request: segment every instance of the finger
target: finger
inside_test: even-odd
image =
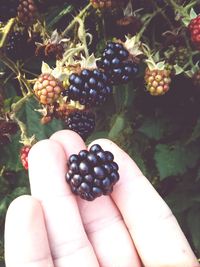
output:
[[[128,267],[132,267],[134,262],[134,267],[138,267],[141,266],[139,259],[132,240],[122,219],[119,211],[113,202],[110,197],[102,197],[92,202],[88,202],[77,197],[78,204],[86,231],[89,238],[94,248],[99,261],[101,266],[107,266]],[[84,142],[82,141],[80,147],[75,146],[75,134],[70,131],[60,131],[56,133],[50,138],[60,143],[64,148],[68,158],[71,154],[78,153],[82,149],[86,149]]]
[[[103,149],[111,151],[114,155],[119,166],[120,180],[115,186],[112,197],[121,212],[141,258],[145,266],[151,267],[164,266],[172,266],[181,267],[198,266],[198,263],[186,239],[170,209],[157,193],[148,180],[144,177],[139,169],[129,156],[127,154],[111,141],[104,139],[100,139],[94,142],[102,146]]]
[[[5,228],[5,261],[7,267],[47,267],[45,266],[54,267],[53,262],[51,257],[49,245],[45,226],[42,208],[40,204],[37,200],[30,196],[21,196],[13,201],[10,206],[7,212]]]
[[[52,140],[45,140],[37,143],[31,150],[29,154],[29,169],[31,189],[32,195],[41,201],[44,212],[47,230],[52,256],[56,267],[64,267],[68,266],[72,267],[77,266],[94,267],[98,266],[98,263],[95,254],[84,230],[76,201],[74,197],[66,185],[65,181],[66,163],[66,156],[61,146],[56,142]],[[78,145],[79,139],[73,141]],[[66,137],[68,141],[68,136],[66,136]]]

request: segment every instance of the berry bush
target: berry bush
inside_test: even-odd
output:
[[[30,193],[28,178],[28,165],[27,158],[30,148],[41,139],[47,138],[58,129],[69,129],[75,131],[88,143],[98,138],[108,138],[114,141],[126,151],[136,162],[173,211],[198,258],[200,258],[200,155],[199,150],[200,142],[200,0],[144,0],[138,1],[132,0],[55,0],[1,0],[0,5],[0,233],[0,257],[3,267],[3,237],[5,216],[9,203],[19,195]],[[90,152],[84,151],[70,158],[68,165],[73,164],[75,169],[79,164],[85,174],[89,165],[94,164],[98,156],[110,171],[110,176],[105,178],[101,167],[96,167],[95,181],[91,180],[91,176],[88,172],[83,181],[76,175],[69,173],[66,180],[75,186],[71,189],[83,198],[91,200],[102,194],[108,194],[118,179],[116,166],[111,155],[104,151],[99,147],[95,147]],[[99,177],[104,177],[104,184],[99,184]],[[82,159],[87,155],[87,161]]]

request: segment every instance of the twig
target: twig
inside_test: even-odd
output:
[[[77,22],[77,18],[81,18],[89,9],[91,7],[91,3],[89,3],[86,7],[79,12],[79,15],[75,17],[65,30],[63,31],[61,35],[62,37],[66,36],[69,31],[74,27]]]

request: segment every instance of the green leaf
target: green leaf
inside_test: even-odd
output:
[[[195,141],[200,138],[200,120],[199,118],[196,124],[195,128],[194,128],[190,138],[189,137],[188,143]]]
[[[146,136],[155,140],[159,140],[163,137],[166,132],[166,128],[165,121],[163,119],[157,118],[146,118],[143,123],[139,129],[137,130],[140,132],[146,135]]]
[[[110,131],[108,136],[110,139],[114,139],[118,138],[122,131],[125,129],[126,119],[124,115],[125,114],[120,114],[118,115],[117,115],[112,127]]]
[[[189,208],[194,204],[194,201],[192,196],[192,192],[188,191],[187,190],[187,189],[183,191],[177,190],[171,193],[167,196],[166,201],[169,206],[173,211],[173,212],[177,213],[181,213],[188,209]]]
[[[187,216],[187,222],[189,229],[190,234],[192,238],[193,243],[195,248],[199,253],[200,249],[200,205],[196,205],[190,210]]]
[[[196,164],[200,157],[198,147],[194,145],[186,146],[185,147],[180,144],[177,144],[172,147],[169,146],[164,144],[160,144],[156,146],[156,149],[154,158],[156,162],[157,169],[159,170],[160,178],[162,180],[170,176],[183,175],[188,169],[189,168],[193,168]]]
[[[46,18],[46,23],[49,28],[53,27],[62,17],[67,15],[68,14],[73,11],[73,6],[70,5],[66,3],[67,4],[62,5],[57,8],[53,7],[55,8],[51,9],[51,12],[48,12],[48,14]]]
[[[144,158],[137,147],[138,146],[134,146],[134,149],[127,150],[128,153],[138,166],[142,172],[145,176],[149,175],[146,165]]]
[[[22,145],[19,142],[19,134],[18,134],[11,138],[11,143],[8,144],[2,148],[2,153],[0,153],[0,164],[6,166],[6,169],[8,169],[11,171],[19,171],[23,169],[19,156],[19,152]]]
[[[43,125],[40,123],[41,115],[41,114],[36,110],[40,108],[37,101],[33,98],[28,101],[25,104],[23,108],[20,112],[20,119],[26,124],[29,136],[30,137],[35,134],[36,139],[39,140],[45,139],[50,137],[53,133],[64,128],[61,120],[54,119],[49,123],[47,125]]]
[[[133,84],[134,83],[129,83],[127,84],[114,87],[114,98],[116,109],[118,113],[132,105],[134,99],[136,95],[136,89]]]

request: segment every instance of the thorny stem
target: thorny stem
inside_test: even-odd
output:
[[[1,48],[3,47],[6,40],[7,36],[9,33],[14,24],[15,20],[15,18],[12,18],[12,20],[11,18],[5,26],[4,28],[3,26],[2,32],[3,34],[0,41],[0,48]]]
[[[87,34],[85,28],[84,22],[85,18],[85,15],[82,19],[78,18],[77,19],[78,24],[79,22],[78,36],[83,45],[86,58],[90,57],[89,56],[89,53],[87,45],[87,41],[86,40]]]
[[[139,40],[141,38],[143,34],[147,27],[147,26],[151,21],[157,14],[158,11],[156,10],[149,18],[148,16],[148,20],[147,18],[145,22],[144,20],[143,26],[137,35],[139,36]]]
[[[180,4],[178,4],[173,0],[169,0],[171,4],[176,10],[181,12],[182,10],[183,14],[186,7],[187,7],[187,9],[191,8],[198,2],[196,0],[192,1],[184,7],[179,5]]]
[[[21,137],[22,143],[24,140],[28,140],[28,137],[26,125],[15,116],[17,115],[14,115],[13,118],[17,123],[20,129],[21,133]]]
[[[68,53],[65,55],[64,56],[62,62],[62,66],[64,66],[66,62],[71,58],[69,57],[73,57],[75,53],[82,52],[80,51],[84,50],[84,47],[83,46],[79,46],[81,47],[73,48],[67,51]]]
[[[30,92],[27,94],[17,102],[12,104],[11,108],[13,113],[17,113],[21,108],[24,103],[34,94]]]
[[[164,10],[160,8],[158,8],[158,11],[163,17],[167,22],[172,31],[174,28],[174,27],[172,23],[169,18],[168,18],[164,12]]]
[[[20,129],[21,133],[21,139],[24,144],[29,144],[30,142],[30,138],[28,138],[27,129],[26,125],[21,121],[18,119],[16,115],[19,110],[20,110],[23,105],[33,94],[29,92],[27,95],[22,98],[17,102],[13,104],[12,104],[11,108],[12,112],[11,118],[15,121],[16,121]]]
[[[61,36],[63,37],[67,35],[70,30],[74,27],[77,22],[77,18],[82,18],[89,9],[91,7],[91,3],[89,3],[86,7],[79,12],[79,15],[76,16],[68,26],[62,33]]]
[[[22,82],[23,84],[26,88],[28,92],[31,92],[32,91],[30,87],[29,83],[25,77],[21,74],[18,68],[14,62],[3,54],[4,53],[0,52],[0,60],[9,68],[16,74],[17,78],[21,84]],[[23,95],[27,95],[26,94],[23,90],[23,87],[22,90]]]
[[[192,1],[188,4],[185,6],[178,5],[174,0],[169,0],[170,3],[173,7],[181,16],[186,18],[190,16],[189,15],[188,10],[194,6],[197,2],[196,0]]]
[[[30,74],[35,77],[38,77],[38,74],[37,74],[25,69],[22,69],[22,71],[28,74]]]

